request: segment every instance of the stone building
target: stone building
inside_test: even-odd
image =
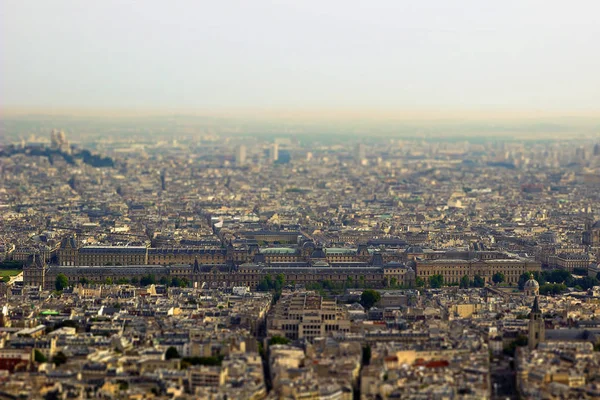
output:
[[[350,321],[347,309],[337,304],[335,300],[327,300],[317,295],[303,293],[284,296],[274,307],[267,318],[268,336],[281,335],[293,340],[298,339],[306,339],[311,341],[315,338],[327,336],[334,332],[350,332]]]
[[[586,223],[585,229],[582,236],[582,244],[590,246],[600,246],[600,220],[594,223],[590,218]]]
[[[30,257],[34,254],[40,258],[45,262],[48,262],[56,255],[58,250],[58,246],[51,246],[44,244],[38,244],[30,246],[17,246],[11,254],[12,260],[18,261],[27,262]]]
[[[79,249],[78,254],[78,265],[89,266],[116,265],[143,265],[148,264],[148,248],[144,246],[86,246]]]
[[[588,253],[566,253],[562,252],[556,256],[556,267],[567,270],[572,273],[575,268],[587,270],[591,262]]]
[[[187,248],[150,248],[148,251],[148,264],[153,265],[187,264],[193,264],[197,259],[199,263],[208,265],[225,264],[227,260],[227,249],[221,248],[199,248],[189,247]]]
[[[45,263],[43,259],[37,254],[29,255],[29,258],[23,268],[23,280],[26,285],[41,287],[45,287],[46,276],[46,272],[47,268]]]
[[[79,247],[77,243],[76,235],[71,236],[63,238],[60,245],[58,252],[59,265],[71,265],[69,266],[79,265],[78,256]]]
[[[478,275],[487,283],[491,282],[493,275],[499,272],[504,274],[506,283],[513,285],[517,284],[522,273],[541,271],[541,263],[533,260],[517,257],[512,257],[506,254],[501,258],[495,255],[492,259],[487,252],[477,253],[466,252],[460,253],[464,258],[455,258],[453,254],[447,253],[448,258],[420,260],[416,261],[416,276],[426,281],[433,275],[442,275],[444,278],[444,283],[449,284],[453,283],[458,284],[463,276],[468,276],[471,281]]]

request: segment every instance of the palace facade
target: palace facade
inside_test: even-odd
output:
[[[506,284],[517,284],[520,276],[525,272],[542,270],[539,262],[497,251],[432,251],[413,246],[402,252],[389,252],[370,249],[365,245],[360,245],[356,248],[324,248],[309,241],[294,247],[271,247],[261,248],[255,244],[236,247],[230,244],[221,248],[149,248],[141,246],[90,246],[78,247],[74,238],[62,241],[59,253],[59,265],[40,267],[39,263],[25,267],[25,283],[52,289],[58,273],[66,275],[71,284],[83,280],[102,284],[109,278],[114,282],[151,275],[158,281],[161,277],[185,279],[198,287],[207,288],[245,286],[256,288],[264,277],[284,274],[287,283],[306,284],[329,281],[336,285],[383,288],[400,286],[413,287],[419,277],[426,283],[432,275],[443,275],[445,284],[457,284],[465,274],[472,281],[477,275],[489,283],[496,272],[504,274]]]

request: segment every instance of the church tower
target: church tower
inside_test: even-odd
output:
[[[535,349],[539,343],[545,341],[545,327],[544,322],[541,311],[539,307],[539,297],[535,296],[533,305],[530,313],[529,320],[528,346],[530,350]]]

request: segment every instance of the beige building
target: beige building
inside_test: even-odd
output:
[[[46,266],[44,260],[39,256],[35,254],[30,255],[23,269],[23,280],[26,285],[40,287],[44,288],[45,284]]]
[[[319,337],[324,337],[333,332],[350,332],[350,322],[347,310],[337,304],[335,300],[327,300],[318,295],[304,293],[285,296],[276,304],[267,319],[269,336],[280,335],[293,340],[304,338],[310,340]]]
[[[556,256],[556,266],[559,268],[564,269],[572,273],[575,268],[586,269],[586,271],[590,264],[590,256],[586,253],[561,253]]]
[[[194,394],[196,387],[218,387],[224,384],[228,371],[220,366],[208,366],[200,365],[198,366],[192,366],[188,368],[188,377],[190,392]]]
[[[480,276],[487,283],[491,283],[493,275],[499,272],[505,275],[505,283],[513,285],[518,284],[519,278],[523,273],[541,271],[541,263],[529,259],[505,257],[507,258],[486,259],[443,259],[416,261],[416,271],[417,277],[423,279],[426,283],[430,277],[434,275],[442,275],[444,279],[444,284],[459,284],[462,277],[466,275],[472,281],[476,276]]]

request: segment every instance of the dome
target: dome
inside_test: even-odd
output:
[[[423,248],[419,246],[409,246],[405,251],[405,253],[410,254],[419,254],[424,253]]]
[[[313,249],[315,248],[315,244],[311,241],[308,241],[304,243],[302,247],[305,249]]]
[[[539,288],[539,283],[532,277],[525,283],[524,287],[527,289],[527,288],[531,289],[534,288]]]
[[[312,253],[310,257],[310,258],[315,259],[324,259],[326,258],[326,254],[322,248],[321,247],[317,247]]]

